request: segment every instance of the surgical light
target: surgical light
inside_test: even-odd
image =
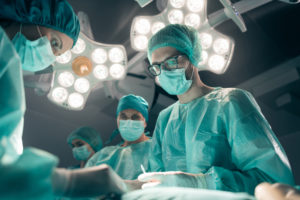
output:
[[[84,78],[79,78],[75,81],[74,86],[75,90],[80,93],[85,93],[89,90],[90,86],[90,84],[88,80]]]
[[[113,64],[110,68],[110,75],[115,78],[118,79],[122,77],[124,75],[125,71],[124,66],[123,66],[119,64]]]
[[[73,85],[74,81],[74,77],[72,73],[67,71],[65,71],[61,73],[58,76],[58,81],[61,86],[65,87],[69,87]]]
[[[107,66],[103,65],[98,65],[94,68],[93,72],[95,77],[98,79],[102,80],[108,77],[108,70]]]
[[[68,99],[68,104],[73,108],[79,108],[83,106],[84,100],[83,96],[81,94],[77,93],[74,93],[70,94],[70,95]]]
[[[202,46],[200,46],[204,49],[207,49],[211,47],[213,39],[211,35],[207,33],[203,33],[199,34],[199,36],[201,43]]]
[[[65,64],[69,62],[70,62],[70,61],[72,57],[71,51],[69,50],[67,51],[63,54],[59,56],[56,57],[56,60],[58,63]]]
[[[71,52],[75,54],[79,54],[81,53],[85,50],[86,46],[85,41],[80,38],[78,38],[76,45],[73,47],[71,51],[73,51]]]
[[[51,89],[48,95],[48,99],[57,105],[70,110],[82,110],[92,89],[102,81],[110,81],[119,80],[125,77],[127,66],[127,57],[125,48],[121,45],[109,44],[104,44],[96,42],[90,39],[81,32],[79,35],[78,41],[72,49],[59,57],[53,65],[54,71]]]
[[[185,4],[185,0],[170,0],[170,4],[175,8],[182,8],[184,5]]]
[[[203,10],[204,6],[206,0],[187,0],[187,8],[192,12],[201,12],[199,11]]]
[[[206,14],[207,0],[168,0],[168,3],[165,9],[160,14],[153,16],[139,16],[133,19],[131,30],[131,44],[132,48],[138,51],[147,51],[148,40],[158,31],[169,24],[184,24],[194,28],[198,31],[202,50],[202,61],[198,63],[198,70],[209,70],[215,73],[220,74],[225,72],[232,58],[234,46],[234,41],[229,37],[215,30],[208,22],[207,16]],[[135,28],[142,21],[148,21],[152,30],[143,33]],[[231,10],[227,7],[225,8],[226,12],[224,15],[226,17]],[[215,18],[215,25],[220,18]],[[229,15],[233,18],[235,17]],[[222,2],[226,5],[226,3]]]
[[[229,41],[225,39],[221,38],[220,38],[216,40],[215,39],[213,46],[214,51],[219,54],[224,54],[228,52],[230,47]]]
[[[159,22],[154,22],[151,29],[152,34],[154,34],[160,30],[165,27],[165,24],[161,22],[157,21]]]
[[[175,10],[171,10],[168,15],[168,19],[171,24],[181,24],[183,20],[183,14],[181,10],[179,10],[173,9]]]
[[[185,25],[191,26],[195,28],[198,28],[200,24],[200,19],[199,15],[192,13],[191,13],[187,15],[186,16],[184,21]]]
[[[145,36],[138,36],[134,38],[134,45],[135,49],[139,50],[143,50],[147,48],[148,42],[148,38]]]
[[[119,48],[112,48],[109,52],[109,58],[111,62],[116,63],[120,63],[123,59],[124,61],[124,56],[123,51]]]
[[[212,71],[216,73],[222,73],[223,69],[224,69],[225,61],[224,57],[219,55],[213,55],[209,58],[208,63],[208,64],[211,70]]]
[[[64,102],[67,98],[68,97],[68,93],[66,89],[62,87],[56,87],[58,88],[54,88],[51,94],[52,97],[55,102],[60,103]]]
[[[91,55],[94,62],[98,64],[102,64],[106,62],[107,60],[107,53],[104,49],[100,48],[95,49],[92,53],[92,55]]]
[[[141,18],[141,19],[138,20],[135,25],[135,29],[138,33],[143,34],[147,34],[150,30],[150,24],[149,20]]]

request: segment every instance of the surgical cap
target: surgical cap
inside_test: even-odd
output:
[[[67,1],[63,0],[0,0],[0,19],[5,19],[14,21],[19,22],[25,24],[34,24],[44,26],[64,33],[73,39],[73,47],[78,39],[78,37],[80,30],[80,26],[79,21],[75,13],[70,5]]]
[[[126,109],[132,109],[136,110],[142,114],[146,121],[148,121],[148,102],[142,97],[131,94],[124,96],[119,100],[118,108],[117,106],[117,111],[116,115],[118,116],[120,112]]]
[[[185,54],[189,59],[192,64],[196,67],[198,67],[198,64],[201,60],[201,48],[200,39],[199,39],[197,30],[189,26],[182,25],[178,24],[172,24],[165,27],[159,31],[154,35],[153,35],[148,44],[148,58],[151,64],[152,64],[152,60],[151,59],[153,51],[154,51],[159,48],[166,47],[172,47]]]
[[[68,144],[71,146],[74,139],[79,139],[84,141],[90,145],[96,153],[98,151],[102,148],[103,144],[102,145],[102,140],[99,133],[94,129],[90,127],[81,127],[71,132],[67,139]]]

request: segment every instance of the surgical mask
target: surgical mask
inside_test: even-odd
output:
[[[28,40],[21,32],[21,29],[14,37],[12,41],[17,52],[21,60],[23,70],[34,72],[42,70],[46,68],[54,62],[56,58],[52,51],[50,43],[47,37],[41,35],[40,30],[39,32],[41,36],[42,37],[38,39],[33,41]]]
[[[72,150],[74,158],[77,160],[82,161],[86,161],[90,156],[92,152],[89,151],[86,145],[83,145],[79,147],[74,147]]]
[[[174,69],[170,71],[162,69],[161,68],[161,73],[159,76],[159,81],[161,86],[165,91],[171,95],[179,95],[183,94],[188,91],[192,84],[192,80],[187,80],[185,74],[185,68],[181,68],[179,69]],[[193,72],[192,75],[193,77]]]
[[[144,131],[144,121],[136,120],[120,120],[119,123],[119,131],[123,139],[127,141],[134,141],[140,138]]]

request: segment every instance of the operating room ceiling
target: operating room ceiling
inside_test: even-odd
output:
[[[290,139],[285,139],[289,135],[293,135],[292,140],[296,140],[300,143],[300,51],[300,4],[293,5],[274,0],[262,6],[242,14],[248,31],[243,33],[230,19],[214,28],[218,31],[233,38],[235,42],[233,57],[227,71],[221,75],[217,75],[210,72],[200,72],[201,79],[208,85],[226,87],[240,87],[248,90],[253,93],[277,136],[283,138],[281,141],[286,149],[293,166],[300,168],[300,162],[293,153],[294,149],[290,143]],[[58,155],[61,159],[61,165],[66,166],[72,164],[71,152],[68,148],[65,140],[70,131],[81,125],[87,125],[92,126],[101,132],[101,136],[105,140],[109,138],[111,132],[116,126],[114,119],[117,100],[106,97],[104,89],[100,87],[91,93],[88,99],[86,108],[81,111],[68,111],[54,105],[44,96],[39,96],[30,88],[26,88],[27,108],[25,119],[24,141],[25,145],[31,145],[40,147]],[[125,46],[129,61],[139,53],[135,51],[130,47],[130,29],[133,18],[140,15],[155,15],[160,12],[156,0],[142,9],[135,0],[68,0],[76,12],[83,11],[88,15],[95,41],[110,44],[121,44]],[[153,98],[153,105],[150,115],[149,130],[153,130],[158,112],[173,101],[177,97],[168,95],[158,86],[153,86],[155,94]],[[219,0],[208,0],[208,16],[212,13],[223,8]],[[142,69],[130,73],[137,75],[147,76],[147,72],[141,73]],[[296,174],[300,182],[300,170]],[[233,4],[239,0],[231,0]]]

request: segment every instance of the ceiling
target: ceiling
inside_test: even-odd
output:
[[[286,150],[293,167],[300,169],[300,162],[295,153],[300,142],[300,59],[296,59],[300,57],[300,4],[292,5],[277,1],[273,1],[260,7],[243,14],[242,15],[248,31],[243,34],[236,25],[230,20],[219,25],[215,29],[233,38],[235,42],[235,47],[233,57],[228,69],[223,75],[217,75],[210,72],[200,72],[201,79],[207,84],[212,86],[233,87],[238,87],[246,89],[253,93],[267,118]],[[27,108],[25,119],[24,142],[25,146],[36,146],[58,155],[61,161],[60,166],[66,166],[73,164],[71,152],[65,141],[68,134],[77,127],[83,125],[92,126],[100,131],[103,139],[107,140],[115,127],[115,111],[118,100],[106,97],[103,87],[98,87],[90,95],[85,109],[79,112],[65,110],[54,105],[43,95],[39,96],[32,88],[26,88]],[[144,15],[155,15],[160,12],[155,0],[143,9],[133,0],[68,0],[76,12],[83,11],[88,15],[95,41],[110,44],[124,44],[129,60],[135,57],[138,53],[131,48],[129,39],[131,23],[135,16]],[[146,77],[153,93],[153,103],[150,114],[149,131],[153,130],[158,112],[174,101],[177,97],[166,94],[159,86],[155,85],[151,76],[141,67],[138,71],[131,71],[131,73]],[[208,15],[223,8],[218,0],[209,0],[207,9]],[[300,180],[300,171],[294,172],[299,184]],[[130,84],[129,79],[138,80],[129,75],[124,82]],[[237,4],[238,0],[231,1]]]

